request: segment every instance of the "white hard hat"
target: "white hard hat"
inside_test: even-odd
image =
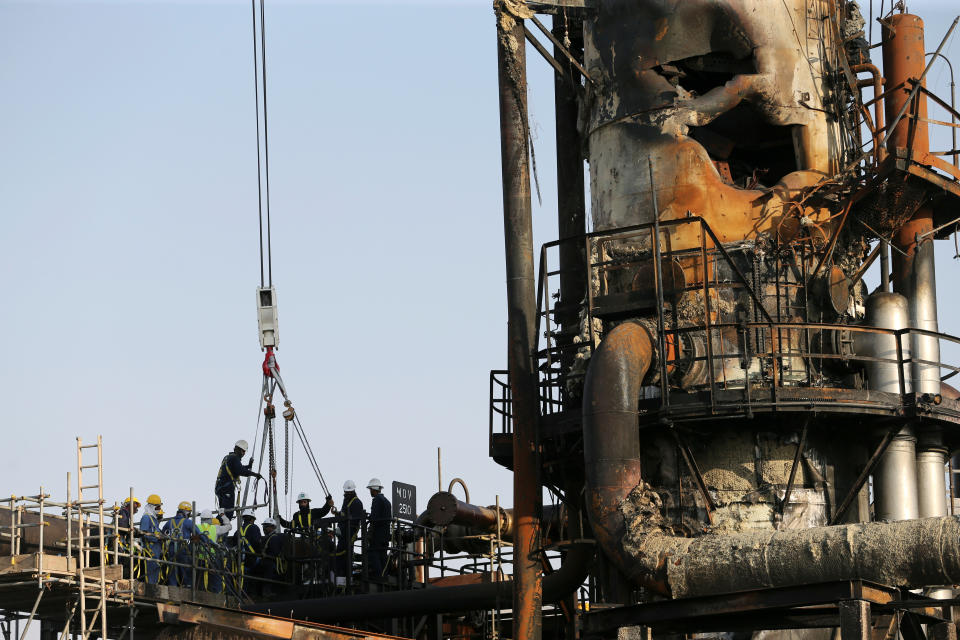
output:
[[[377,489],[379,490],[383,488],[383,484],[381,482],[379,478],[373,477],[375,478],[371,478],[367,485],[367,489]]]
[[[296,501],[299,502],[304,500],[308,501],[312,500],[307,492],[300,492],[297,496]]]
[[[352,492],[356,490],[356,486],[353,480],[347,480],[343,485],[343,492]]]
[[[239,448],[244,452],[246,452],[249,448],[248,444],[246,440],[240,439],[242,440],[238,440],[235,444],[235,448]]]
[[[269,517],[263,521],[262,526],[272,526],[276,527],[277,523],[275,519],[271,517]]]
[[[208,510],[203,510],[200,515],[201,520],[212,520],[214,517],[212,510],[206,509]]]

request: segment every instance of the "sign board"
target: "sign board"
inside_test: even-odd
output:
[[[416,499],[416,487],[412,485],[394,481],[392,483],[392,500],[393,518],[415,522],[417,518]]]

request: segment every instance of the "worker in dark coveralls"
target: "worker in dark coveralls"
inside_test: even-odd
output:
[[[252,509],[241,510],[241,523],[234,535],[233,546],[238,550],[240,563],[241,577],[240,583],[241,589],[245,588],[248,593],[257,594],[260,583],[244,583],[243,575],[258,576],[260,562],[263,548],[260,528],[255,523],[256,517]]]
[[[249,476],[256,477],[262,480],[263,476],[251,470],[252,460],[245,466],[242,462],[242,457],[249,447],[245,440],[237,440],[233,452],[227,454],[223,459],[219,468],[215,488],[215,492],[218,505],[226,518],[232,521],[236,502],[236,491],[240,483],[240,478]]]
[[[286,573],[286,535],[277,528],[277,521],[273,518],[267,518],[263,523],[263,533],[262,548],[263,558],[261,564],[261,575],[269,581],[281,581],[285,579]],[[277,591],[277,585],[267,582],[263,586],[263,593],[267,596],[271,595]]]
[[[391,503],[382,493],[383,486],[378,478],[372,478],[367,486],[372,498],[369,520],[367,553],[368,557],[368,568],[370,577],[382,577],[386,572],[388,550],[390,539],[390,527],[392,519]]]
[[[274,519],[284,527],[290,529],[293,533],[310,536],[315,535],[322,524],[321,519],[331,512],[335,505],[331,496],[327,494],[324,507],[310,509],[311,499],[306,491],[298,493],[297,500],[298,510],[289,522],[275,513]]]
[[[339,533],[335,555],[334,569],[337,576],[347,576],[352,562],[352,550],[355,542],[359,536],[365,517],[365,513],[362,503],[356,493],[356,484],[351,480],[347,480],[343,486],[344,495],[341,509],[337,512]]]

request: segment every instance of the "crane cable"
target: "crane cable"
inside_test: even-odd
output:
[[[267,269],[267,286],[272,286],[272,257],[271,234],[268,127],[267,108],[267,84],[265,46],[265,17],[263,0],[260,0],[260,44],[258,56],[257,33],[257,21],[256,0],[251,0],[253,48],[253,65],[255,98],[258,204],[258,211],[260,254],[260,282],[261,288],[265,286],[264,269],[264,258],[266,253]],[[263,115],[263,147],[261,151],[260,116],[261,95],[260,88],[261,79],[263,89],[262,93]],[[264,245],[264,207],[266,211],[266,245]]]
[[[284,399],[285,438],[283,459],[285,476],[284,493],[289,496],[290,490],[290,469],[292,465],[290,430],[291,422],[323,491],[328,497],[330,493],[315,456],[281,378],[272,347],[268,346],[262,366],[263,382],[261,393],[261,403],[250,461],[252,463],[260,428],[260,417],[263,416],[263,433],[257,472],[262,470],[265,453],[268,453],[269,479],[265,481],[264,502],[268,504],[273,514],[278,511],[278,495],[276,476],[276,450],[274,424],[276,413],[273,403],[274,392],[279,389]],[[270,202],[269,148],[268,124],[265,19],[264,0],[251,1],[256,130],[260,279],[260,288],[272,287],[272,244]],[[241,505],[246,507],[249,485],[248,478]],[[257,503],[257,479],[253,487],[253,502]],[[261,147],[261,98],[263,119],[263,142]],[[259,49],[258,42],[258,1],[259,5]],[[264,226],[266,226],[266,239],[264,239]]]

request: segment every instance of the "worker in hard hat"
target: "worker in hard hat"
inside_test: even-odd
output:
[[[121,535],[123,535],[123,529],[129,529],[133,520],[133,516],[138,512],[141,506],[140,500],[134,496],[132,502],[129,496],[123,500],[122,506],[117,513],[117,524],[121,531]]]
[[[218,541],[220,536],[229,532],[231,528],[230,524],[223,525],[217,520],[213,511],[208,509],[201,512],[200,517],[200,523],[196,525],[199,534],[197,554],[200,570],[197,577],[199,586],[205,590],[214,593],[222,592],[223,578],[221,572],[227,568],[223,551]]]
[[[215,486],[216,499],[221,510],[227,519],[233,520],[234,509],[236,502],[236,491],[239,486],[241,477],[255,477],[262,480],[264,476],[252,470],[252,456],[247,465],[243,464],[242,459],[249,447],[245,440],[238,440],[235,444],[234,449],[224,457],[219,468]]]
[[[165,557],[167,561],[175,564],[168,565],[168,585],[173,586],[191,587],[193,575],[192,566],[181,566],[185,565],[192,565],[189,542],[197,533],[192,517],[192,503],[183,500],[178,506],[176,514],[162,525],[162,530],[168,538]]]
[[[159,523],[162,516],[162,501],[159,495],[153,494],[148,496],[147,503],[144,508],[144,513],[140,521],[140,528],[143,538],[143,548],[145,556],[145,569],[146,579],[149,584],[158,584],[160,577],[160,565],[158,561],[162,556],[161,528]]]
[[[356,493],[356,484],[351,480],[347,480],[343,486],[343,503],[337,514],[338,518],[337,522],[340,532],[337,543],[334,566],[336,576],[347,576],[353,561],[353,547],[360,534],[365,517],[365,513],[362,503]]]
[[[367,542],[368,572],[371,577],[382,577],[386,571],[388,550],[390,541],[390,529],[392,521],[392,514],[391,503],[382,493],[383,486],[379,478],[374,477],[368,482],[367,487],[372,498],[367,535]]]
[[[128,497],[124,499],[122,506],[115,508],[116,537],[118,553],[114,563],[123,565],[125,574],[129,573],[129,563],[125,557],[130,551],[131,547],[130,543],[131,537],[131,523],[135,514],[139,511],[141,504],[138,498],[134,497],[132,500]]]
[[[238,564],[243,575],[256,576],[258,569],[262,547],[262,537],[260,529],[255,523],[256,518],[253,509],[242,509],[240,525],[234,535],[234,545],[239,555]],[[256,583],[245,583],[241,577],[240,587],[245,589],[249,594],[256,591]]]
[[[320,520],[328,514],[335,506],[332,496],[327,495],[324,507],[310,509],[311,498],[307,492],[301,491],[297,496],[298,510],[288,522],[277,514],[273,515],[276,522],[289,529],[293,533],[303,535],[314,535],[321,524]]]
[[[277,521],[273,518],[267,518],[263,523],[263,539],[262,543],[263,555],[261,566],[262,577],[269,581],[283,581],[286,576],[286,535],[277,527]],[[278,585],[270,582],[263,582],[263,596],[269,596],[276,592]]]

